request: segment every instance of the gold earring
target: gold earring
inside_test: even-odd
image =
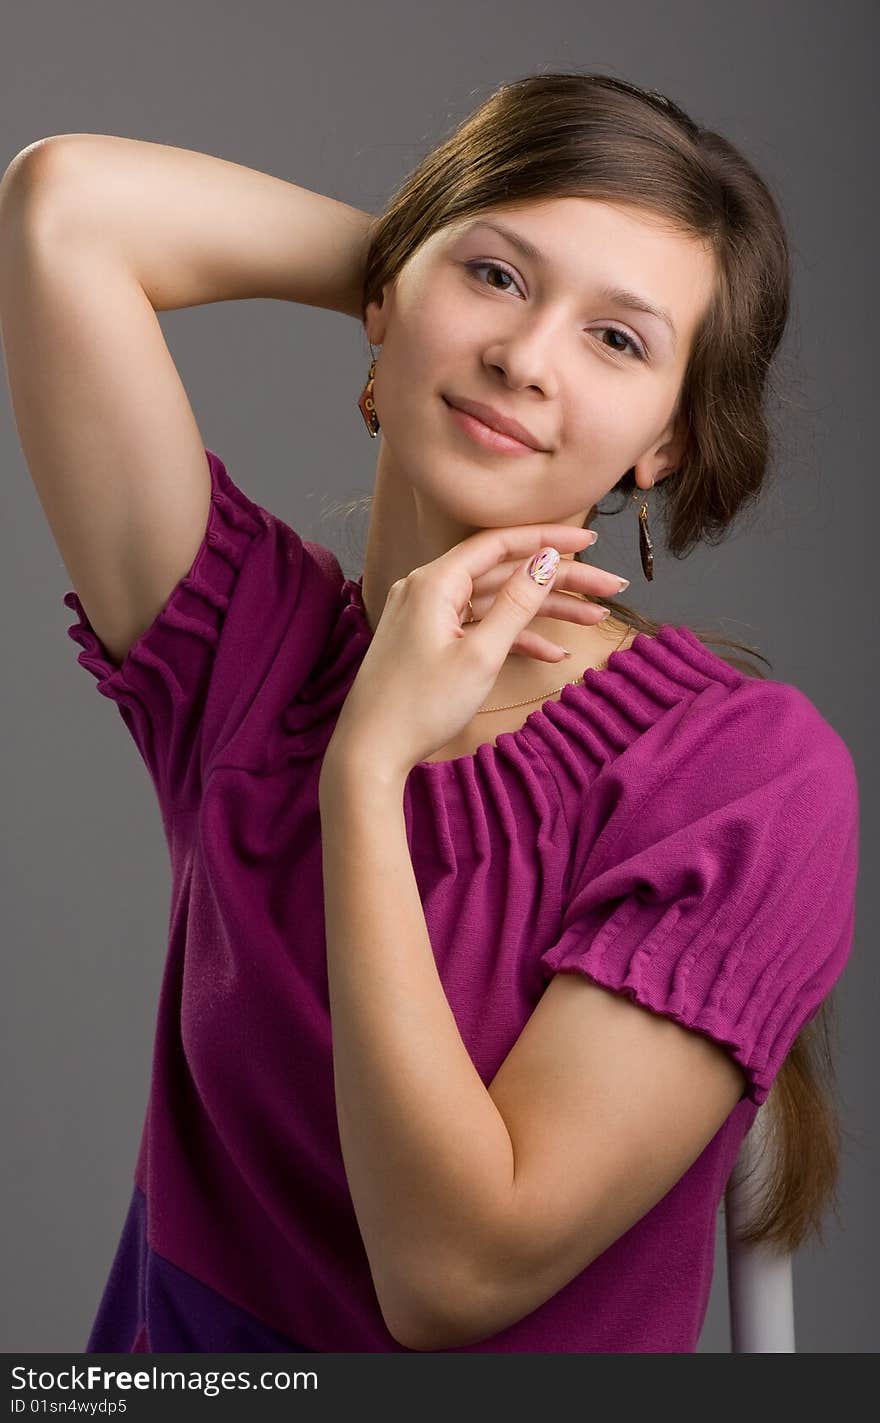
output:
[[[377,363],[375,357],[371,363],[367,381],[361,393],[358,404],[371,438],[375,438],[380,430],[380,425],[376,411],[373,395],[373,382]]]
[[[649,581],[653,581],[653,568],[654,562],[653,545],[648,522],[647,499],[647,493],[637,488],[631,497],[637,502],[641,496],[643,500],[642,506],[639,511],[639,545],[640,555],[644,576]],[[652,489],[655,482],[652,478]]]

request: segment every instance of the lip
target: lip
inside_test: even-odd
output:
[[[519,422],[500,413],[487,405],[459,397],[444,396],[443,398],[449,407],[472,417],[490,429],[533,451],[548,452],[531,432]]]

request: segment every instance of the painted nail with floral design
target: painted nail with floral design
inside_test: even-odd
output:
[[[552,579],[556,572],[560,561],[560,553],[555,547],[548,546],[534,555],[527,567],[527,573],[538,584],[545,585]]]

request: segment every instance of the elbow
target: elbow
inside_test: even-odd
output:
[[[49,182],[56,183],[63,156],[65,163],[74,141],[83,136],[76,134],[65,134],[46,137],[32,142],[15,154],[3,173],[1,190],[6,193],[15,188],[20,195],[32,196],[38,192],[42,193]]]
[[[69,241],[71,235],[70,206],[66,200],[62,213],[58,193],[70,190],[67,178],[61,176],[62,166],[69,170],[68,149],[61,144],[62,135],[38,141],[22,150],[9,163],[0,181],[0,252],[5,262],[23,249],[21,245],[50,230],[60,231],[62,240]]]
[[[414,1289],[390,1291],[387,1285],[382,1289],[376,1288],[384,1323],[394,1340],[409,1351],[431,1351],[450,1347],[458,1336],[460,1325],[457,1313],[444,1299],[442,1290],[438,1289],[431,1295]]]
[[[440,1351],[474,1343],[486,1338],[491,1331],[469,1316],[449,1311],[438,1311],[436,1304],[416,1310],[410,1309],[405,1317],[390,1319],[385,1315],[389,1330],[396,1341],[408,1350],[422,1352]]]
[[[382,1302],[383,1317],[392,1336],[406,1349],[416,1351],[434,1351],[459,1347],[484,1340],[501,1328],[498,1293],[487,1271],[470,1269],[452,1270],[439,1265],[429,1272],[427,1283],[420,1286],[411,1283],[404,1297],[399,1291],[393,1303],[387,1298]]]

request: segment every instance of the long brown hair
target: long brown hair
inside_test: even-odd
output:
[[[373,224],[365,262],[361,316],[426,239],[446,224],[507,204],[577,196],[638,206],[667,218],[678,231],[710,243],[717,264],[714,297],[696,332],[677,407],[686,417],[687,445],[678,469],[651,490],[652,537],[657,541],[657,511],[662,514],[664,547],[676,558],[684,558],[699,542],[719,543],[738,515],[759,498],[767,477],[771,441],[766,404],[773,360],[787,323],[790,297],[789,248],[778,207],[765,182],[742,154],[722,136],[698,125],[670,98],[604,74],[539,73],[499,86],[449,137],[419,162]],[[776,1078],[764,1108],[773,1158],[755,1214],[738,1238],[785,1253],[797,1250],[812,1234],[822,1241],[822,1218],[830,1206],[838,1213],[841,1132],[836,1104],[834,1003],[830,994],[794,1042]],[[703,642],[729,649],[724,659],[747,676],[766,677],[749,657],[771,665],[761,652],[706,628],[691,628]],[[654,636],[662,625],[620,601],[597,597],[620,623]],[[622,495],[618,510],[591,509],[585,522],[630,508],[636,478],[630,468],[610,493]]]

